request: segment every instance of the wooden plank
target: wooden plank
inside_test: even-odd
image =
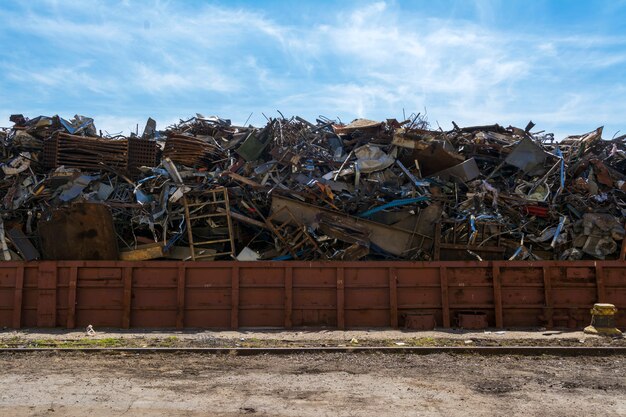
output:
[[[503,328],[503,316],[502,293],[501,284],[500,267],[494,264],[492,268],[493,282],[494,299],[495,309],[495,319],[497,328]]]
[[[76,327],[76,304],[77,286],[78,268],[75,266],[70,268],[70,274],[68,286],[68,309],[66,326],[68,329],[72,329]]]
[[[285,313],[284,322],[284,326],[288,329],[292,328],[292,321],[293,299],[293,268],[289,266],[285,268],[285,285],[284,308],[284,315]]]
[[[56,306],[57,284],[57,263],[52,261],[44,261],[39,264],[38,273],[38,289],[37,312],[37,327],[56,327]]]
[[[226,172],[225,174],[232,178],[234,180],[238,182],[240,182],[249,186],[253,188],[265,188],[265,187],[258,183],[246,177],[240,175],[233,172]]]
[[[390,326],[393,328],[398,328],[398,309],[397,286],[397,272],[396,268],[392,267],[388,269],[389,281],[389,290],[390,312]]]
[[[177,283],[177,303],[176,326],[178,330],[184,328],[185,304],[186,273],[185,265],[178,266]]]
[[[343,267],[338,267],[336,274],[336,282],[337,298],[336,302],[337,306],[337,325],[338,329],[343,330],[345,329],[345,285],[344,278],[345,271]]]
[[[233,266],[231,270],[231,328],[234,330],[238,329],[239,325],[239,266]]]
[[[142,261],[160,258],[164,256],[163,250],[164,244],[161,242],[157,243],[151,243],[137,246],[137,249],[131,250],[121,251],[119,255],[119,259],[123,261]]]
[[[264,223],[250,218],[236,212],[229,212],[231,217],[239,221],[250,224],[263,229],[268,229],[268,226]],[[218,207],[216,210],[219,213],[226,213],[227,211],[226,209]]]
[[[440,282],[441,294],[442,308],[443,328],[450,328],[451,326],[450,314],[449,301],[448,287],[447,270],[447,266],[440,266]]]
[[[602,303],[607,302],[606,297],[605,285],[604,280],[603,267],[597,263],[595,269],[595,274],[597,293],[597,302]]]
[[[22,307],[23,293],[24,271],[24,266],[18,266],[15,271],[15,286],[13,308],[12,322],[12,326],[15,330],[21,328],[21,319]]]
[[[132,299],[132,289],[133,267],[123,267],[123,299],[122,322],[121,327],[125,329],[130,328],[131,307]]]
[[[544,265],[543,270],[544,289],[545,311],[545,318],[547,323],[546,326],[549,330],[554,327],[553,316],[553,312],[554,306],[552,290],[551,281],[550,268]]]

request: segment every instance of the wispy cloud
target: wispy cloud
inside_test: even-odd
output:
[[[451,9],[463,8],[464,15],[445,14],[446,5],[434,5],[439,13],[399,1],[332,5],[333,12],[285,19],[280,6],[242,5],[152,1],[109,1],[59,2],[50,0],[0,6],[0,41],[12,47],[0,50],[0,92],[11,99],[4,112],[81,112],[102,118],[98,126],[110,131],[128,130],[152,115],[163,125],[196,112],[220,114],[241,123],[254,111],[253,123],[263,122],[262,112],[268,113],[280,108],[284,113],[313,118],[319,113],[348,120],[358,116],[380,119],[426,108],[431,118],[446,126],[453,119],[462,124],[494,123],[524,124],[530,119],[563,135],[604,123],[617,130],[626,110],[623,94],[626,56],[626,35],[604,31],[568,30],[568,25],[530,30],[526,21],[509,27],[498,24],[510,2],[493,1],[453,2]]]

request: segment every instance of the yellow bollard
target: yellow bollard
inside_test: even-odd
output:
[[[596,303],[591,310],[592,317],[591,324],[584,329],[584,333],[609,336],[621,336],[622,332],[615,327],[615,314],[617,313],[617,309],[613,304]]]

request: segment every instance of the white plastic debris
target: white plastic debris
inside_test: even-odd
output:
[[[240,261],[254,261],[258,260],[262,256],[255,251],[246,246],[242,250],[237,256],[237,260]]]

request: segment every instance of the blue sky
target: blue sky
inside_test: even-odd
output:
[[[431,124],[448,130],[453,119],[460,125],[498,123],[523,127],[531,118],[539,128],[555,132],[557,137],[584,132],[605,124],[605,138],[626,130],[626,1],[481,1],[267,1],[53,1],[33,0],[17,2],[1,0],[0,11],[0,126],[9,126],[8,116],[14,112],[30,116],[59,114],[67,119],[77,113],[96,118],[96,126],[111,133],[142,127],[149,115],[157,120],[159,128],[195,114],[218,115],[242,124],[252,112],[251,124],[263,124],[265,115],[299,115],[312,120],[320,114],[348,122],[357,117],[381,119],[426,111]]]

